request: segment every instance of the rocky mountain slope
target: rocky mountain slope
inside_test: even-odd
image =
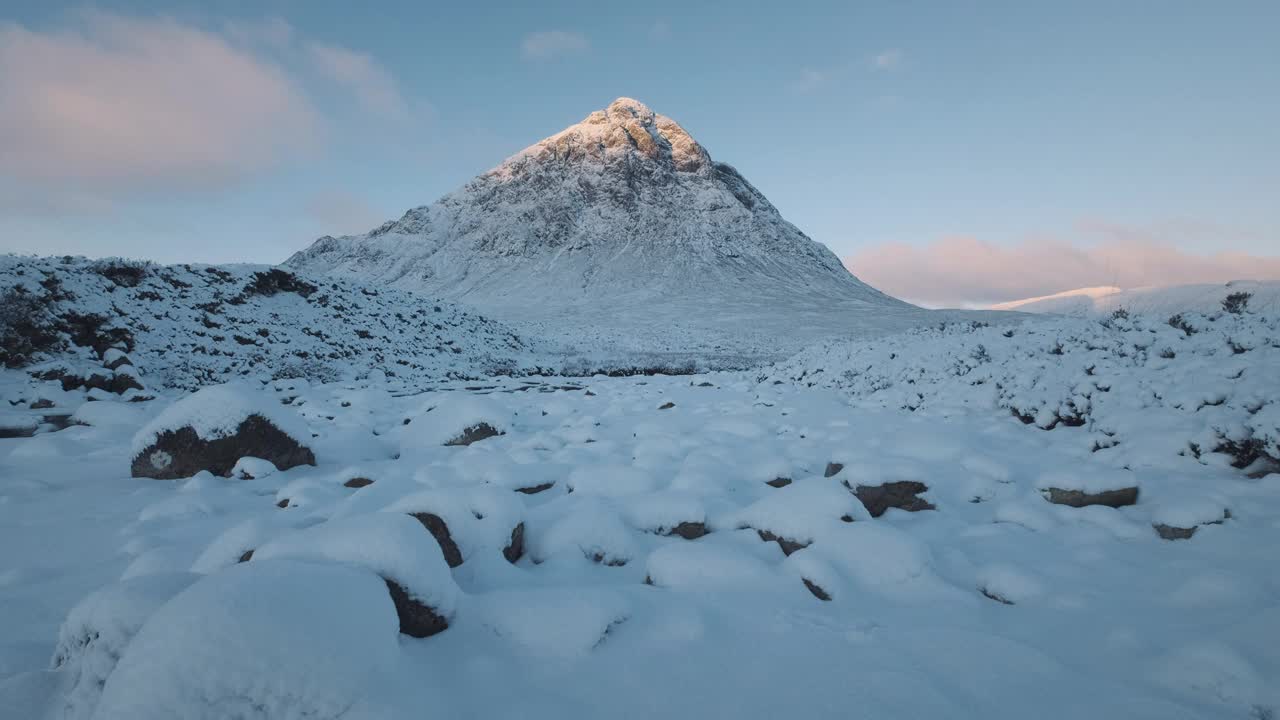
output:
[[[823,334],[888,330],[920,322],[925,314],[860,282],[845,269],[835,255],[782,218],[777,209],[730,165],[717,161],[676,122],[629,98],[620,98],[581,122],[528,148],[431,205],[418,208],[361,236],[323,237],[285,262],[291,268],[426,292],[472,304],[505,320],[540,322],[543,331],[570,340],[590,339],[648,350],[682,350],[694,345],[731,352],[781,354]]]
[[[163,266],[115,260],[92,261],[74,258],[29,258],[0,256],[0,364],[60,378],[65,386],[99,386],[109,392],[127,391],[131,386],[188,388],[238,377],[305,377],[315,380],[334,380],[379,371],[406,382],[484,376],[499,372],[528,370],[537,346],[501,324],[453,304],[402,291],[370,288],[334,278],[312,279],[279,269],[248,266]],[[120,353],[128,357],[127,371],[102,365],[118,364]],[[131,372],[132,381],[115,375]]]

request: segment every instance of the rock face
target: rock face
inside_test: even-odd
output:
[[[432,609],[413,598],[400,584],[388,579],[384,579],[399,619],[401,633],[416,638],[424,638],[441,632],[449,627],[447,620]]]
[[[1079,508],[1094,505],[1102,505],[1116,508],[1136,504],[1139,492],[1138,487],[1132,487],[1089,493],[1079,490],[1069,490],[1052,487],[1046,489],[1048,502]]]
[[[928,486],[923,483],[915,481],[897,481],[875,486],[856,485],[852,489],[855,495],[873,517],[880,517],[890,508],[896,508],[911,512],[936,509],[934,505],[917,495],[928,490]]]
[[[189,477],[203,470],[227,477],[241,457],[255,457],[269,461],[282,471],[300,465],[315,465],[314,453],[283,432],[264,417],[254,414],[241,422],[234,433],[228,436],[209,440],[201,439],[192,427],[184,427],[159,433],[155,442],[144,449],[133,458],[131,469],[132,476],[165,479]]]
[[[437,515],[425,512],[417,512],[409,514],[416,519],[429,531],[439,544],[449,567],[454,568],[460,566],[463,562],[462,554],[452,537],[448,527],[444,520]]]
[[[676,122],[629,98],[617,98],[608,107],[522,151],[431,205],[415,208],[363,235],[321,238],[286,261],[288,267],[458,299],[508,318],[541,320],[571,311],[577,315],[625,311],[636,323],[656,315],[648,325],[657,330],[678,314],[682,324],[708,317],[713,307],[745,303],[752,307],[750,328],[760,331],[761,318],[770,317],[795,331],[797,305],[821,321],[820,308],[833,318],[841,314],[832,309],[884,313],[919,312],[859,282],[826,247],[810,239],[783,218],[770,202],[732,167],[716,160]]]

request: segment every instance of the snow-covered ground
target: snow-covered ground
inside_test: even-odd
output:
[[[1146,319],[1036,321],[1005,327],[957,326],[816,348],[770,370],[679,377],[498,380],[435,383],[425,392],[386,374],[326,384],[257,381],[189,396],[161,389],[139,402],[0,371],[7,434],[0,453],[0,716],[19,718],[767,717],[1272,718],[1280,709],[1280,563],[1280,475],[1267,472],[1265,455],[1277,456],[1280,336],[1272,318],[1186,315],[1182,329]],[[314,451],[315,464],[277,470],[263,460],[241,460],[227,478],[206,473],[171,481],[130,477],[131,461],[188,423],[201,443],[229,437],[241,415],[270,419]],[[1213,444],[1225,438],[1259,453],[1244,469]],[[1092,496],[1122,507],[1060,505]],[[405,619],[409,601],[432,611]],[[405,634],[411,619],[432,630]]]
[[[1222,310],[1222,302],[1229,296],[1236,293],[1250,293],[1249,306],[1255,310],[1275,316],[1280,310],[1280,282],[1267,282],[1239,280],[1223,284],[1192,284],[1124,289],[1106,286],[1076,289],[1052,295],[1030,298],[993,305],[990,309],[1037,313],[1050,313],[1083,316],[1106,316],[1122,308],[1131,313],[1168,317],[1172,314],[1182,312],[1214,313]]]

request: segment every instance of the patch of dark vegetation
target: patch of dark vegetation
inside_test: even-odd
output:
[[[274,268],[269,270],[255,273],[250,281],[242,291],[242,296],[261,296],[270,297],[282,292],[291,292],[306,298],[318,289],[317,286],[299,278],[290,272]]]
[[[140,284],[147,274],[149,267],[149,263],[116,259],[95,262],[88,268],[93,272],[113,282],[116,286],[132,288]]]
[[[18,284],[0,294],[0,365],[10,368],[22,367],[32,363],[37,357],[60,350],[61,344],[57,322],[51,307],[53,301],[47,289],[42,295],[36,295]]]
[[[1249,302],[1252,297],[1252,292],[1235,292],[1226,296],[1221,302],[1224,311],[1233,314],[1241,314],[1247,310]]]

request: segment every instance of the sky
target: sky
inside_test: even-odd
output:
[[[64,4],[51,0],[0,0],[0,252],[149,258],[163,262],[279,262],[320,235],[361,232],[442,196],[503,159],[625,95],[680,122],[717,159],[734,165],[798,227],[836,252],[858,276],[900,297],[931,305],[977,305],[1081,287],[1280,278],[1280,4],[1271,0],[1079,2],[1014,1],[523,3],[330,2],[323,0],[132,1]]]

